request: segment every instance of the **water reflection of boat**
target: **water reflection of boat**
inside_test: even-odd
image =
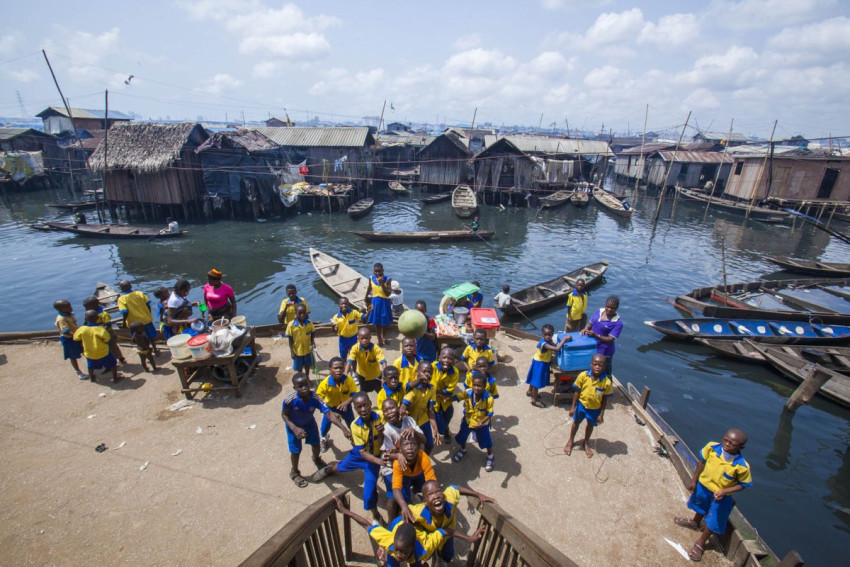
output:
[[[804,260],[789,258],[768,257],[770,261],[780,266],[787,271],[822,276],[850,276],[850,263],[838,263],[822,262],[811,260]]]
[[[449,192],[445,192],[428,196],[421,199],[420,198],[420,202],[424,204],[433,204],[451,199],[453,193]]]
[[[479,240],[487,240],[493,237],[495,233],[494,231],[480,231],[476,232],[464,231],[424,231],[402,232],[382,232],[360,231],[349,231],[353,234],[370,241],[393,242],[449,242]]]

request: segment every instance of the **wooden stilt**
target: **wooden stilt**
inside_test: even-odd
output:
[[[812,364],[807,373],[806,377],[794,392],[784,406],[784,410],[794,413],[801,405],[809,403],[812,398],[823,385],[830,379],[831,375],[823,371],[820,365]]]

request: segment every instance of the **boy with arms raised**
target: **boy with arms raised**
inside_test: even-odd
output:
[[[402,415],[395,400],[388,398],[380,406],[383,414],[384,426],[384,435],[382,447],[382,453],[383,465],[380,472],[381,476],[384,480],[388,499],[387,507],[390,520],[399,515],[399,506],[392,496],[393,491],[392,486],[393,461],[398,460],[401,466],[406,468],[406,462],[402,457],[399,461],[401,439],[414,437],[421,448],[425,444],[425,435],[412,417]]]

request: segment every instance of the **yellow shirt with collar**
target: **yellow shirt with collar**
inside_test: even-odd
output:
[[[343,314],[339,312],[330,319],[336,325],[338,337],[349,338],[357,334],[359,329],[359,324],[362,319],[362,312],[352,308],[347,313]]]
[[[329,376],[322,380],[316,390],[317,395],[331,408],[335,408],[347,400],[355,393],[360,390],[355,380],[350,376],[343,374],[338,383],[333,376]]]
[[[99,325],[91,326],[87,325],[77,329],[74,335],[74,340],[82,342],[84,355],[87,359],[96,360],[106,357],[109,353],[109,347],[108,345],[110,338],[108,331],[103,327]]]
[[[296,356],[303,356],[312,353],[312,347],[314,328],[313,323],[307,320],[303,326],[295,319],[287,325],[285,336],[288,338],[291,337],[293,341],[293,350]]]
[[[431,383],[435,389],[435,393],[443,393],[449,396],[453,396],[459,380],[460,372],[454,365],[451,369],[443,369],[442,365],[438,360],[432,363],[433,369]],[[452,400],[444,401],[437,397],[435,410],[441,412],[447,410],[452,404]]]
[[[308,315],[309,315],[310,311],[308,303],[302,297],[297,297],[297,301],[291,301],[287,296],[281,303],[279,310],[279,314],[284,314],[283,325],[287,325],[295,319],[295,307],[298,305],[303,305]]]
[[[595,379],[588,372],[584,371],[575,380],[575,387],[580,389],[579,400],[584,407],[591,410],[600,409],[603,398],[613,395],[613,391],[611,379],[607,375],[603,375],[599,380]]]
[[[371,343],[364,349],[358,341],[350,350],[348,356],[348,361],[356,364],[356,372],[361,376],[368,380],[373,380],[381,377],[381,364],[386,362],[383,351],[378,345]]]

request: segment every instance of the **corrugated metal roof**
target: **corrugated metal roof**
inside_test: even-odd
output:
[[[769,146],[763,145],[740,145],[742,146],[729,147],[726,151],[735,156],[758,155],[763,156],[769,154]],[[781,155],[798,150],[799,148],[792,146],[782,146],[776,145],[774,148],[774,155]]]
[[[323,128],[301,127],[259,127],[249,129],[260,133],[282,146],[309,147],[361,147],[375,144],[374,138],[369,131],[369,127],[333,127]]]
[[[90,109],[70,108],[73,118],[90,119],[103,119],[105,115],[104,110],[94,110]],[[51,112],[55,112],[62,116],[68,116],[67,112],[64,107],[55,107],[51,106],[35,116],[42,117]],[[115,120],[133,120],[130,116],[118,111],[109,110],[109,118]]]
[[[706,132],[701,132],[694,136],[694,138],[700,136],[707,140],[719,141],[727,140],[739,142],[744,142],[750,140],[746,135],[732,132],[730,136],[729,132]]]
[[[725,154],[722,152],[705,152],[681,150],[677,151],[673,150],[667,151],[662,151],[658,152],[661,157],[664,161],[674,161],[680,163],[732,163],[733,159],[731,155]]]
[[[645,155],[661,150],[665,150],[675,146],[675,143],[647,143],[642,146],[640,146],[629,148],[617,153],[617,155],[639,155],[642,153]]]
[[[614,155],[607,143],[602,141],[567,138],[554,138],[539,136],[508,136],[500,137],[487,135],[485,139],[485,147],[488,147],[503,137],[508,140],[522,152],[532,154],[572,154],[612,156]]]

